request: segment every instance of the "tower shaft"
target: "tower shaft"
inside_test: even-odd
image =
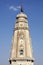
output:
[[[21,13],[17,15],[16,19],[16,23],[14,28],[14,32],[12,40],[12,45],[10,57],[10,61],[9,59],[11,65],[33,65],[33,63],[34,59],[33,61],[32,50],[31,40],[30,33],[28,23],[27,17],[22,11]]]

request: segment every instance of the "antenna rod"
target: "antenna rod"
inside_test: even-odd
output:
[[[23,10],[23,6],[21,4],[21,12],[25,12]]]

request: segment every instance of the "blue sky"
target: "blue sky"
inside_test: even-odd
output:
[[[30,28],[30,32],[32,40],[33,53],[35,60],[35,61],[34,65],[43,65],[43,0],[0,0],[0,65],[9,65],[8,58],[9,60],[10,54],[11,42],[13,33],[14,27],[16,20],[16,16],[20,11],[20,9],[14,10],[15,9],[10,9],[11,6],[16,7],[21,5],[21,1],[23,5],[23,8],[26,15],[27,13],[28,19],[28,23]]]

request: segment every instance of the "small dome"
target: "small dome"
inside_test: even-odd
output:
[[[27,15],[21,12],[21,13],[16,16],[16,18],[22,18],[20,17],[27,18]]]

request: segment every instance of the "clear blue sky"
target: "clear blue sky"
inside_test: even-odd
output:
[[[22,4],[23,2],[24,12],[27,14],[30,28],[30,32],[32,40],[33,53],[34,55],[35,61],[34,65],[43,65],[43,0],[0,0],[0,65],[9,65],[8,58],[9,60],[10,54],[11,42],[14,28],[14,25],[16,21],[16,16],[18,12],[19,14],[20,10],[13,11],[15,10],[12,9],[8,9],[12,6],[15,6],[13,7],[20,6],[22,1]]]

